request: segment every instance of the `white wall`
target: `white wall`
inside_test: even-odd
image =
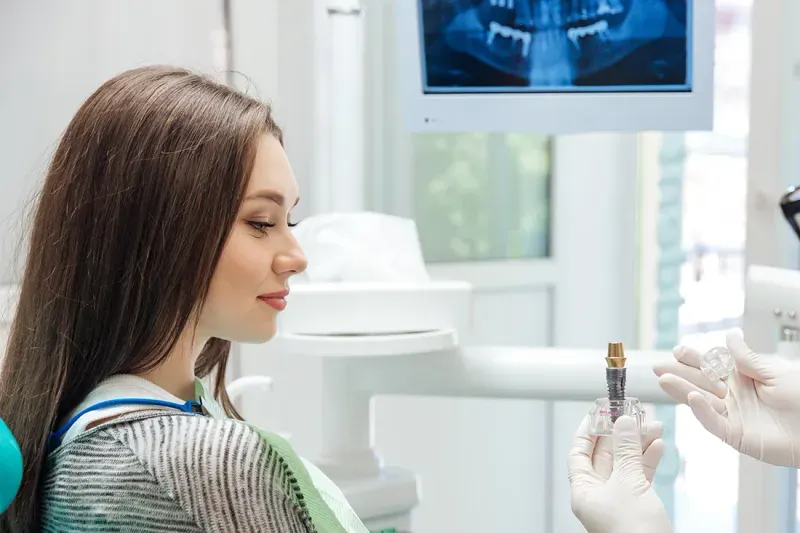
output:
[[[222,27],[221,0],[69,0],[3,0],[0,6],[0,162],[0,284],[14,281],[16,269],[12,266],[24,224],[22,207],[33,197],[59,136],[82,101],[106,79],[126,69],[149,63],[167,63],[194,68],[208,72],[213,70],[212,33]]]
[[[327,154],[322,125],[329,107],[326,99],[325,80],[320,70],[324,60],[319,43],[325,40],[323,19],[325,12],[322,2],[315,0],[232,0],[233,69],[245,75],[252,81],[249,90],[255,90],[260,97],[274,104],[277,119],[284,132],[286,149],[301,190],[301,201],[295,211],[297,219],[315,211],[314,180],[325,166]],[[234,77],[238,88],[247,88],[242,78]]]

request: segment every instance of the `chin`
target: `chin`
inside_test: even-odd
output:
[[[249,344],[261,344],[269,341],[274,338],[277,332],[277,327],[273,324],[271,327],[263,328],[263,327],[259,330],[250,331],[238,336],[238,342]]]

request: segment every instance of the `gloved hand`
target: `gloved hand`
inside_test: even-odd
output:
[[[629,417],[621,417],[615,424],[612,437],[599,438],[589,435],[588,416],[578,430],[568,461],[572,508],[574,513],[589,533],[672,533],[672,527],[663,504],[653,490],[651,480],[665,448],[659,437],[662,429],[659,423],[642,436],[634,420]],[[607,470],[602,450],[612,448],[613,468]]]
[[[688,404],[696,417],[707,430],[738,451],[762,461],[781,466],[800,467],[800,365],[773,355],[767,356],[754,353],[747,345],[738,331],[731,331],[726,336],[727,347],[734,358],[736,369],[726,382],[709,380],[699,371],[701,353],[684,345],[674,348],[675,360],[653,366],[661,388],[677,401]]]

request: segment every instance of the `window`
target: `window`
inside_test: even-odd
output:
[[[463,134],[418,134],[413,137],[413,214],[419,227],[422,248],[427,262],[456,262],[490,260],[543,258],[550,254],[550,141],[548,137],[520,134],[467,133]]]

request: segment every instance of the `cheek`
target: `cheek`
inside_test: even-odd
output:
[[[271,255],[263,240],[267,238],[258,239],[244,232],[234,232],[224,250],[212,281],[212,288],[218,297],[224,299],[228,296],[238,298],[246,296],[254,300],[271,275]]]
[[[200,320],[200,326],[207,335],[232,341],[261,343],[273,337],[276,330],[276,317],[274,312],[257,299],[258,295],[274,289],[275,284],[270,282],[273,277],[272,266],[273,255],[270,251],[266,237],[260,239],[243,230],[233,232],[217,266]]]
[[[265,237],[260,239],[243,230],[239,231],[234,230],[221,256],[212,280],[202,315],[201,324],[211,336],[247,342],[251,338],[260,338],[265,335],[260,331],[264,326],[264,304],[256,299],[258,295],[268,291],[272,275],[272,257]]]

